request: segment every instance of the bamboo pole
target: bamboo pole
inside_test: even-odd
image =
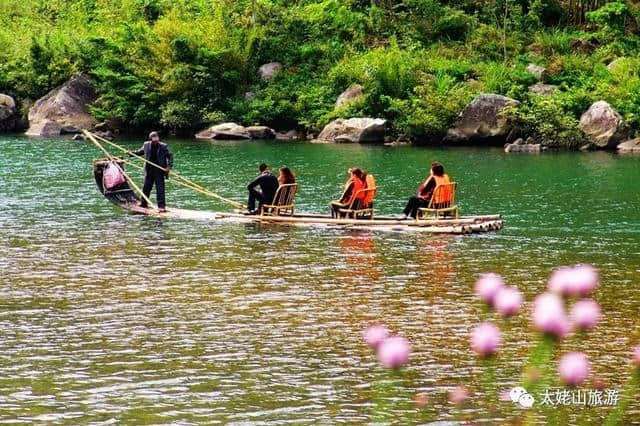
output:
[[[244,209],[245,207],[242,203],[223,197],[192,181],[180,175],[172,170],[170,170],[169,174],[186,184],[185,186],[205,195],[216,198],[237,208]],[[93,136],[112,146],[136,158],[161,170],[165,171],[166,169],[148,160],[141,156],[131,153],[131,151],[123,147],[97,135]]]
[[[139,194],[146,202],[150,208],[155,208],[154,204],[150,200],[144,193],[122,168],[120,168],[127,181]],[[115,161],[108,151],[96,140],[90,132],[83,130],[85,134],[91,141],[93,143],[105,154],[110,161]]]

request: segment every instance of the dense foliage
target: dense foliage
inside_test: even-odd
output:
[[[93,113],[100,119],[114,119],[126,126],[138,128],[160,126],[177,132],[190,131],[219,120],[232,120],[247,124],[265,124],[280,128],[302,127],[316,131],[334,117],[371,116],[390,118],[397,135],[422,142],[439,141],[464,105],[478,93],[497,93],[520,99],[522,107],[512,113],[519,128],[550,144],[577,145],[582,137],[576,126],[581,113],[595,100],[606,99],[621,113],[634,131],[640,130],[640,96],[638,14],[635,4],[616,1],[608,3],[547,0],[299,0],[3,0],[0,4],[0,91],[14,95],[25,106],[80,71],[93,76],[99,97]],[[556,94],[542,98],[527,91],[536,80],[524,70],[531,62],[547,67],[547,82],[560,86]],[[364,98],[334,110],[335,98],[351,84],[364,86]],[[285,68],[269,81],[262,81],[257,72],[259,65],[272,61],[282,62]],[[580,37],[591,44],[594,50],[574,48],[572,41]],[[610,70],[606,64],[618,58],[622,58]]]

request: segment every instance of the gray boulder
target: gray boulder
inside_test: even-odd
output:
[[[618,152],[623,153],[630,153],[628,152],[640,153],[640,138],[636,138],[621,143],[617,146]]]
[[[288,130],[290,131],[282,132],[277,132],[275,136],[276,139],[285,141],[290,140],[299,140],[304,139],[303,137],[298,131],[294,130]]]
[[[214,125],[194,135],[196,139],[204,139],[208,140],[212,139],[221,140],[234,140],[251,139],[251,135],[246,128],[235,123],[224,123],[220,124]]]
[[[458,118],[456,126],[448,130],[445,141],[460,142],[483,140],[494,138],[506,138],[511,129],[511,127],[506,117],[503,117],[501,113],[506,107],[514,107],[519,105],[518,101],[501,95],[491,94],[483,94],[478,96],[463,109]]]
[[[338,108],[346,104],[354,101],[360,98],[364,95],[363,88],[362,86],[355,84],[357,85],[352,85],[342,93],[338,97],[335,104],[335,108]]]
[[[61,86],[51,91],[46,95],[38,100],[30,109],[28,114],[29,126],[26,134],[33,136],[57,136],[63,133],[78,133],[83,129],[93,129],[97,122],[95,118],[89,113],[88,105],[95,101],[95,91],[88,79],[81,75],[73,78]]]
[[[264,64],[260,66],[258,71],[262,80],[266,81],[274,77],[283,67],[282,63],[276,62],[272,62],[270,63]]]
[[[525,71],[530,74],[534,76],[538,81],[542,81],[545,80],[547,72],[546,68],[535,64],[531,64],[526,67]]]
[[[317,138],[317,142],[359,143],[374,142],[384,142],[387,120],[376,118],[351,118],[349,119],[337,119],[326,125]]]
[[[17,107],[15,101],[10,95],[0,94],[0,131],[9,131],[14,130],[17,121],[16,114]]]
[[[266,126],[250,126],[246,128],[246,130],[252,139],[262,139],[264,140],[269,139],[273,139],[277,136],[274,130]]]
[[[617,58],[609,63],[607,66],[607,68],[610,72],[614,71],[617,67],[625,61],[625,58]]]
[[[616,147],[627,135],[627,129],[623,120],[619,113],[605,101],[597,101],[581,116],[580,123],[580,127],[587,136],[592,144],[600,148]]]
[[[557,85],[546,84],[539,82],[534,85],[530,87],[529,88],[529,92],[534,94],[541,95],[551,95],[555,94],[558,89]]]

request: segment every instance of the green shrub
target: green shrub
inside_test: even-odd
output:
[[[532,95],[518,107],[506,108],[503,113],[507,116],[517,134],[522,137],[531,137],[537,142],[549,147],[563,147],[571,149],[577,148],[586,142],[585,134],[579,129],[579,120],[566,110],[561,99],[551,96],[542,96]]]

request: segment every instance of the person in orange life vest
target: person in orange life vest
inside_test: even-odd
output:
[[[331,202],[331,214],[333,218],[338,217],[338,210],[344,208],[348,208],[354,200],[353,208],[359,208],[362,204],[366,194],[358,191],[366,188],[366,183],[364,175],[361,169],[357,168],[354,169],[349,169],[349,178],[345,184],[345,189],[340,200],[335,200]]]
[[[438,185],[443,184],[450,183],[450,179],[445,173],[444,167],[439,162],[434,162],[431,166],[430,174],[422,185],[418,189],[417,194],[409,199],[403,213],[404,214],[403,219],[407,219],[409,217],[416,218],[418,209],[428,207],[435,189]],[[447,200],[447,194],[439,194],[439,196],[443,200],[434,200],[434,206],[432,207],[438,208],[439,205],[445,204],[450,200]]]

